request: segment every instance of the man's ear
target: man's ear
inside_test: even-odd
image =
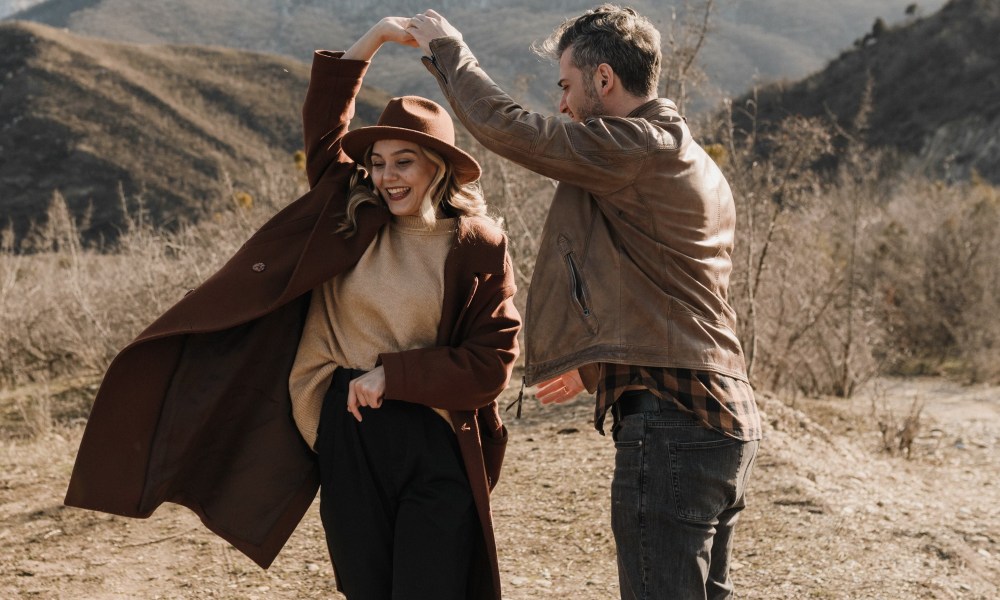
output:
[[[602,63],[595,69],[594,76],[594,82],[595,88],[601,96],[605,96],[611,93],[617,84],[613,68],[608,63]]]

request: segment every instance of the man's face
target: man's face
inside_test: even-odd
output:
[[[599,96],[594,78],[594,72],[589,75],[574,65],[572,59],[573,47],[571,46],[563,52],[559,62],[559,80],[558,84],[562,91],[559,106],[559,112],[567,115],[575,122],[581,122],[592,117],[605,116],[607,112]]]

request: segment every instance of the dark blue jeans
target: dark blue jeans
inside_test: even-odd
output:
[[[745,488],[756,457],[759,442],[742,442],[702,426],[689,414],[680,411],[671,400],[661,401],[648,391],[629,391],[622,396],[633,406],[640,406],[643,411],[621,416],[615,410],[616,422],[612,430],[616,448],[616,461],[612,489],[612,526],[617,548],[621,598],[629,600],[696,600],[730,598],[733,592],[729,571],[733,533],[740,511],[745,507]]]

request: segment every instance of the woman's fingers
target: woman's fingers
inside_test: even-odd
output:
[[[375,409],[382,407],[385,387],[384,369],[380,366],[351,381],[349,385],[348,396],[348,404],[347,408],[360,423],[361,419],[359,408],[363,406]]]
[[[355,418],[359,422],[363,421],[359,409],[358,397],[355,390],[354,382],[352,381],[349,386],[347,405],[347,409]]]

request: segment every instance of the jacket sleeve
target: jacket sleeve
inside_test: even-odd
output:
[[[457,346],[437,346],[380,355],[386,378],[385,397],[453,411],[472,410],[488,405],[507,387],[519,349],[517,337],[522,321],[512,299],[516,290],[509,256],[506,256],[504,275],[496,274],[481,281],[475,296],[481,298],[471,304],[465,318],[470,325],[463,327],[467,333]]]
[[[361,86],[363,77],[370,63],[366,61],[342,59],[343,52],[320,50],[314,53],[309,85],[302,111],[307,174],[310,188],[315,187],[333,163],[352,164],[351,160],[342,152],[341,139],[348,129],[349,123],[354,114],[354,100]]]
[[[674,150],[679,148],[686,134],[682,121],[661,128],[645,120],[614,117],[593,118],[583,123],[569,122],[560,117],[543,115],[524,110],[485,73],[469,49],[460,39],[444,37],[431,41],[432,58],[424,57],[424,64],[435,77],[457,117],[477,140],[490,150],[528,169],[555,180],[567,182],[598,195],[607,195],[628,185],[643,171],[645,159],[653,149]]]

